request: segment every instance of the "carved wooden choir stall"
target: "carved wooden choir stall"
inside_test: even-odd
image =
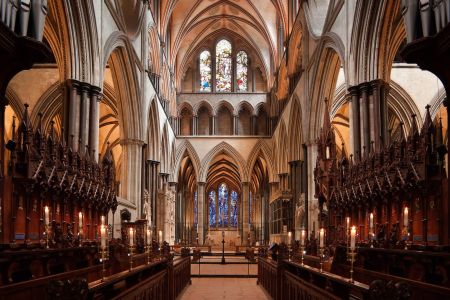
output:
[[[114,215],[118,205],[117,196],[118,184],[110,147],[103,153],[95,153],[95,149],[73,147],[75,143],[63,126],[50,122],[48,126],[43,120],[49,116],[39,115],[38,120],[33,124],[26,104],[19,120],[13,119],[11,128],[5,128],[6,89],[10,80],[20,71],[31,68],[34,63],[46,63],[54,60],[50,50],[42,41],[47,7],[47,0],[9,1],[0,1],[0,108],[0,299],[112,299],[126,299],[145,296],[161,299],[174,299],[190,281],[190,266],[189,249],[183,249],[181,258],[174,260],[167,242],[155,242],[147,229],[147,224],[140,221],[127,223],[124,229],[134,233],[122,239],[112,239],[114,220],[108,220],[108,215]],[[99,98],[100,89],[94,87],[86,92]],[[5,143],[5,131],[12,132],[12,138]]]

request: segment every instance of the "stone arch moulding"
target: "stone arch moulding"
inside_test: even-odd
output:
[[[178,173],[181,163],[185,156],[189,156],[193,165],[195,173],[196,178],[198,178],[200,170],[201,163],[197,153],[192,145],[188,140],[184,139],[176,148],[175,162],[173,168],[174,172],[171,172],[170,179],[171,182],[178,182]]]
[[[267,168],[269,176],[269,181],[272,182],[278,182],[278,177],[274,175],[274,167],[273,154],[268,144],[263,139],[259,139],[255,146],[253,148],[249,156],[247,168],[249,172],[250,175],[256,162],[259,157],[263,157],[266,160],[267,164]]]
[[[139,86],[135,67],[136,61],[136,55],[125,34],[119,31],[115,31],[110,35],[105,43],[104,49],[103,66],[102,70],[104,70],[110,57],[111,57],[112,66],[111,66],[113,77],[114,85],[118,94],[118,100],[119,120],[121,131],[121,139],[131,139],[144,140],[145,133],[142,127],[141,117],[141,106]]]
[[[216,156],[222,153],[229,155],[231,159],[233,159],[237,166],[239,170],[240,176],[243,182],[248,182],[249,177],[248,174],[247,165],[245,161],[237,150],[229,144],[225,142],[221,142],[221,143],[217,145],[211,150],[208,153],[203,160],[201,164],[199,180],[201,182],[206,182],[208,170],[211,162]]]
[[[147,131],[148,141],[147,139],[148,145],[147,149],[148,153],[148,157],[149,160],[158,161],[160,160],[159,156],[160,152],[160,143],[161,139],[159,127],[160,122],[159,119],[157,98],[154,98],[151,102],[149,106],[149,112],[148,114],[149,118]]]
[[[215,110],[209,101],[205,100],[203,100],[195,104],[194,105],[192,109],[193,109],[193,112],[194,116],[198,116],[198,114],[199,110],[203,107],[207,107],[206,108],[211,116],[212,116],[215,114]]]

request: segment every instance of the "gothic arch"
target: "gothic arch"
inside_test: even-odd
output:
[[[196,178],[199,178],[200,167],[201,165],[199,157],[191,143],[185,138],[176,148],[175,163],[173,168],[174,172],[171,173],[171,179],[170,181],[174,182],[178,182],[179,180],[178,176],[181,163],[185,156],[189,156],[194,168]]]
[[[217,115],[218,112],[222,107],[226,107],[232,115],[235,115],[235,110],[232,104],[227,101],[223,100],[219,102],[213,107],[214,109],[214,115],[218,116]]]
[[[221,143],[217,145],[211,150],[208,153],[202,161],[200,171],[199,182],[206,182],[207,178],[208,171],[211,161],[219,154],[223,153],[229,156],[236,164],[239,170],[240,177],[243,182],[248,182],[248,172],[245,161],[237,150],[229,144],[225,142],[221,142]]]
[[[123,32],[115,31],[109,37],[105,43],[104,47],[103,70],[105,69],[110,56],[110,61],[114,84],[118,97],[118,103],[119,119],[122,139],[133,139],[144,140],[144,134],[141,119],[141,109],[139,85],[135,67],[136,59],[134,51],[127,37]]]
[[[24,109],[23,110],[24,105],[17,94],[15,93],[13,89],[9,88],[7,88],[6,93],[6,95],[5,95],[9,105],[19,119],[21,121],[23,117],[23,113]],[[36,120],[31,119],[32,125],[37,124]]]
[[[209,114],[212,116],[215,112],[212,105],[207,101],[205,100],[203,100],[199,102],[195,104],[194,104],[193,108],[193,112],[194,116],[198,116],[198,113],[201,108],[204,107],[208,110]]]
[[[284,174],[289,172],[288,159],[287,148],[286,141],[288,140],[285,123],[281,119],[278,128],[279,128],[275,138],[275,151],[273,152],[276,157],[275,159],[276,163],[276,174]]]
[[[64,89],[63,85],[57,81],[44,92],[37,101],[35,106],[31,113],[30,118],[32,124],[37,124],[39,120],[38,112],[42,114],[42,124],[43,128],[47,131],[50,127],[50,123],[54,117],[61,113],[64,97],[63,95]],[[57,124],[56,125],[61,128],[62,124]]]
[[[302,123],[302,118],[301,109],[298,98],[294,96],[291,101],[291,108],[289,132],[289,161],[297,161],[303,159],[303,152],[302,147],[303,141],[302,126],[301,121]]]
[[[273,153],[271,149],[267,143],[264,140],[260,139],[258,141],[250,153],[248,160],[247,168],[251,174],[251,172],[256,162],[259,157],[263,157],[267,163],[267,168],[269,176],[269,180],[270,182],[274,182],[278,181],[278,179],[274,174],[275,169],[274,166]]]
[[[159,156],[160,142],[161,140],[159,126],[160,122],[159,121],[157,98],[154,98],[151,102],[148,116],[149,118],[147,132],[148,130],[147,136],[147,140],[148,144],[147,148],[148,160],[159,161]]]
[[[170,172],[170,168],[169,164],[170,160],[170,149],[171,151],[169,140],[168,125],[167,121],[164,125],[163,130],[162,137],[160,155],[161,153],[160,162],[160,172],[162,173],[169,174]]]
[[[344,62],[344,47],[342,42],[336,34],[330,33],[321,40],[320,50],[314,72],[312,78],[314,78],[311,82],[320,84],[313,84],[311,98],[311,106],[309,114],[309,127],[307,130],[307,140],[314,140],[319,134],[322,123],[322,119],[324,106],[324,99],[332,99],[336,89],[336,82],[342,62]],[[347,73],[344,65],[344,74],[346,78],[345,82],[347,82]]]

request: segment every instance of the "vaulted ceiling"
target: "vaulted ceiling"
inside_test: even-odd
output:
[[[288,0],[161,0],[161,36],[166,37],[168,33],[171,38],[168,47],[169,55],[177,77],[182,76],[181,72],[184,63],[192,50],[207,38],[216,35],[226,35],[229,31],[238,35],[256,50],[259,55],[269,76],[273,74],[278,63],[278,54],[284,50],[277,47],[278,33],[277,28],[281,28],[285,38],[287,34],[287,16]]]

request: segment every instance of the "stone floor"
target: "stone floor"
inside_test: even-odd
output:
[[[271,299],[262,287],[256,284],[256,279],[252,278],[249,279],[245,278],[192,278],[192,285],[188,285],[177,299],[182,300],[214,300],[218,299],[235,300],[267,300]]]

